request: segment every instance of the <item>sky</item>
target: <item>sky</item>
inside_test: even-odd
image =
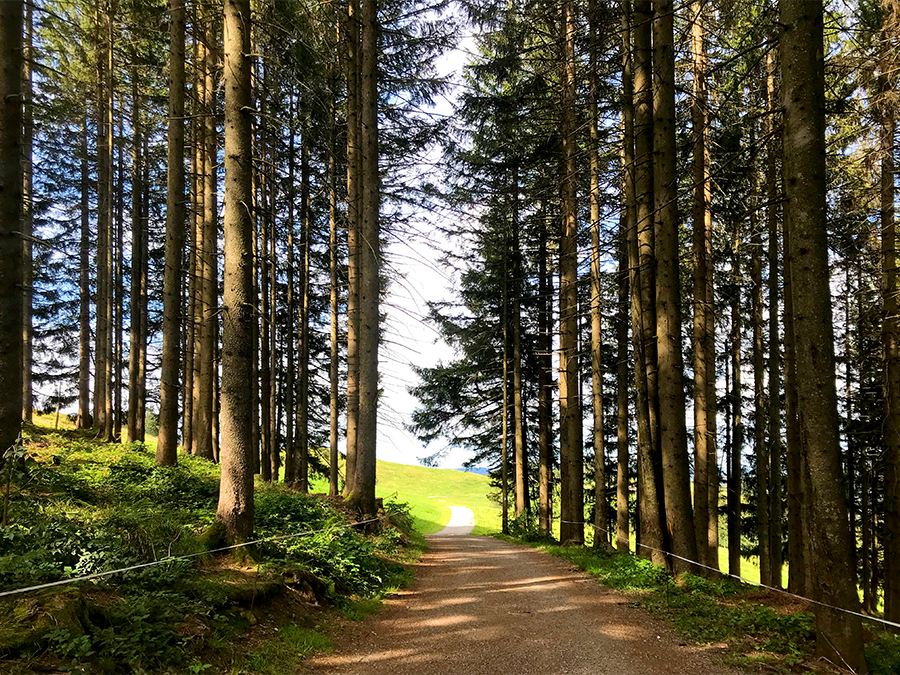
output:
[[[379,369],[384,394],[379,403],[379,429],[377,443],[377,455],[380,460],[408,464],[418,464],[420,459],[446,449],[446,444],[437,441],[426,447],[405,429],[418,402],[408,391],[408,387],[419,383],[412,366],[428,367],[453,359],[454,351],[424,319],[428,311],[428,301],[450,300],[456,280],[453,272],[439,262],[442,252],[453,245],[437,233],[434,228],[434,214],[424,209],[419,213],[412,213],[415,229],[422,235],[388,241],[387,259],[393,277],[383,309],[386,316],[386,337],[380,348]],[[437,65],[439,76],[449,76],[458,81],[474,39],[467,36],[462,38],[457,48],[446,53]],[[457,87],[452,86],[446,95],[435,102],[430,110],[439,115],[453,114]],[[469,457],[468,451],[449,449],[438,465],[444,468],[460,468]],[[440,157],[432,152],[428,160],[436,160]]]

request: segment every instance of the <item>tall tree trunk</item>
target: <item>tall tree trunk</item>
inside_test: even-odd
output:
[[[872,539],[870,498],[871,484],[870,480],[871,464],[866,460],[863,464],[861,472],[861,510],[860,514],[861,528],[861,583],[863,594],[862,608],[864,612],[870,612],[875,609],[874,596],[872,585],[872,577],[869,552],[871,548]]]
[[[25,4],[22,86],[23,120],[22,133],[22,164],[23,184],[22,207],[23,271],[23,369],[22,373],[23,387],[23,401],[22,418],[31,423],[33,414],[33,393],[32,377],[33,333],[32,310],[33,284],[32,240],[33,234],[33,142],[34,128],[32,70],[32,62],[34,58],[33,39],[33,4],[30,2]]]
[[[255,320],[253,303],[251,247],[252,216],[246,205],[252,204],[252,183],[250,45],[251,12],[249,0],[224,0],[225,176],[224,222],[225,250],[223,313],[221,412],[221,480],[217,519],[224,524],[229,538],[238,541],[250,539],[253,528],[253,477],[251,455],[251,401],[247,396],[247,384],[252,378],[252,324]]]
[[[359,339],[360,321],[359,290],[361,266],[361,182],[360,75],[360,0],[347,0],[346,42],[347,116],[346,142],[347,146],[347,204],[348,286],[347,313],[347,407],[345,483],[343,493],[345,498],[350,496],[355,479],[357,452],[359,402]]]
[[[203,209],[203,191],[205,171],[202,135],[205,128],[201,112],[204,99],[205,77],[203,71],[206,45],[201,43],[202,22],[198,7],[194,5],[191,17],[193,28],[193,58],[195,63],[191,101],[192,118],[190,128],[191,137],[190,208],[190,227],[188,237],[188,271],[187,298],[184,304],[186,323],[184,332],[183,403],[183,427],[182,438],[183,452],[193,455],[193,403],[197,379],[194,372],[196,357],[199,348],[197,327],[198,323],[199,286],[198,281],[198,235]]]
[[[523,274],[519,232],[521,225],[519,221],[519,180],[518,167],[514,167],[512,173],[512,221],[511,226],[512,290],[511,304],[513,391],[513,434],[515,458],[515,514],[517,519],[523,514],[530,514],[528,495],[528,465],[523,394],[522,360],[523,360],[521,335],[522,331],[521,310]]]
[[[577,169],[576,70],[575,49],[576,31],[575,8],[573,0],[562,0],[563,74],[561,105],[562,127],[562,228],[559,245],[560,266],[559,299],[560,306],[559,369],[560,424],[567,429],[560,439],[561,497],[560,504],[560,538],[563,543],[581,544],[584,540],[582,417],[579,397],[577,308]]]
[[[741,234],[739,220],[734,219],[734,239],[732,253],[732,281],[733,289],[731,301],[731,355],[732,387],[729,393],[731,401],[731,436],[726,503],[728,512],[727,533],[729,556],[729,575],[741,576],[741,510],[742,460],[744,437],[742,410],[743,402],[741,358],[742,345],[741,283],[742,275],[740,263]]]
[[[260,433],[260,410],[259,321],[256,312],[254,312],[251,330],[251,370],[252,374],[250,387],[251,401],[251,458],[254,474],[262,475],[264,465],[269,466],[268,461],[263,462],[262,447]],[[251,247],[251,267],[252,305],[256,311],[259,306],[259,284],[260,260],[258,236],[257,217],[260,208],[258,196],[259,178],[258,174],[251,166],[251,188],[254,204],[252,222]],[[251,143],[251,157],[253,152],[254,142],[258,146],[256,134],[252,132]],[[253,129],[253,120],[250,127]]]
[[[629,241],[633,233],[636,238],[636,214],[634,174],[634,88],[632,68],[631,27],[630,2],[623,2],[622,15],[622,124],[623,200],[618,241],[618,274],[617,361],[617,511],[616,548],[620,551],[629,551],[629,520],[628,503],[630,487],[629,481],[628,450],[628,354],[627,347],[628,331],[630,286]],[[643,365],[635,358],[636,370],[643,371]]]
[[[329,495],[334,496],[339,495],[339,468],[338,431],[339,404],[338,400],[339,370],[339,358],[338,331],[339,309],[338,267],[339,262],[338,239],[337,172],[336,168],[337,134],[336,108],[335,103],[337,83],[335,77],[332,81],[330,140],[330,148],[328,169],[329,185],[329,251],[330,285],[330,350],[329,373],[330,392],[329,409]]]
[[[141,197],[140,206],[141,230],[142,235],[140,243],[141,252],[140,285],[139,291],[140,295],[139,304],[142,309],[139,331],[138,353],[137,368],[138,404],[136,414],[136,427],[138,440],[144,441],[146,434],[146,410],[147,388],[146,384],[148,328],[149,321],[148,310],[149,252],[149,217],[149,192],[148,187],[150,183],[149,162],[142,161]],[[145,159],[148,155],[149,143],[146,134],[142,134],[143,149],[141,156]]]
[[[710,363],[714,358],[711,348],[714,344],[707,333],[710,322],[707,314],[713,312],[710,279],[711,224],[707,113],[708,101],[706,77],[706,54],[702,3],[696,0],[691,5],[692,22],[691,27],[692,80],[693,95],[691,103],[693,145],[693,297],[694,385],[694,470],[693,493],[694,522],[699,562],[709,565],[718,560],[708,555],[709,535],[709,458],[710,442],[715,437],[708,428],[710,400],[715,398],[715,380],[709,381]]]
[[[309,343],[310,271],[310,235],[311,215],[310,193],[309,124],[308,113],[303,105],[303,111],[301,149],[301,207],[300,276],[298,348],[299,394],[297,413],[298,441],[299,448],[298,483],[301,490],[307,492],[309,488],[309,361],[310,347]]]
[[[539,236],[538,245],[539,271],[538,340],[538,435],[539,457],[539,505],[538,509],[539,529],[543,534],[550,534],[552,529],[552,505],[551,501],[552,489],[553,457],[551,433],[552,417],[551,413],[552,379],[552,301],[550,275],[551,262],[547,250],[547,237],[546,210],[542,202],[538,207]]]
[[[143,238],[142,200],[143,196],[143,163],[142,150],[143,146],[141,112],[142,103],[139,91],[137,67],[132,74],[132,194],[131,217],[132,232],[131,245],[130,322],[128,381],[129,401],[127,416],[127,438],[129,442],[143,441],[138,429],[138,421],[142,393],[140,389],[140,368],[143,316],[145,310],[142,304]]]
[[[294,417],[295,405],[295,356],[294,345],[296,311],[294,267],[295,263],[294,244],[295,157],[296,125],[296,96],[292,85],[289,93],[288,170],[287,202],[288,206],[287,231],[287,269],[285,338],[287,365],[285,375],[285,397],[286,419],[284,474],[285,485],[295,485],[297,480],[297,471],[295,461],[294,430],[296,425]]]
[[[116,205],[114,225],[115,241],[113,266],[114,272],[114,332],[113,371],[112,375],[113,387],[112,405],[113,409],[113,437],[118,443],[121,439],[122,415],[122,392],[123,388],[122,373],[123,360],[124,288],[123,278],[124,250],[124,190],[125,180],[124,125],[124,106],[120,99],[120,109],[118,119],[118,149],[117,178],[115,187]]]
[[[759,199],[757,170],[756,129],[754,124],[751,133],[751,158],[750,179],[751,183],[750,210],[752,313],[753,340],[752,355],[754,379],[754,452],[756,475],[757,509],[757,533],[759,549],[760,583],[771,585],[771,571],[768,475],[769,463],[765,434],[765,413],[763,323],[762,242],[762,230],[758,221],[758,209]]]
[[[269,243],[268,212],[268,192],[270,185],[266,166],[268,162],[264,161],[259,173],[260,194],[257,224],[259,236],[257,254],[259,274],[260,311],[257,321],[259,327],[259,385],[261,453],[260,458],[260,477],[267,482],[272,481],[272,453],[271,420],[272,412],[269,394],[271,386],[272,373],[270,368],[269,309],[269,268],[272,262],[268,254]],[[265,157],[268,146],[266,127],[267,121],[266,103],[260,102],[261,116],[259,137],[260,155]]]
[[[0,334],[0,382],[6,391],[0,403],[0,449],[4,452],[15,443],[20,431],[23,407],[23,291],[23,226],[22,221],[23,175],[21,157],[22,149],[23,97],[23,1],[0,2],[0,150],[4,159],[0,164],[0,185],[5,186],[0,192],[0,314],[3,318]]]
[[[629,427],[628,410],[628,350],[627,346],[628,330],[628,305],[629,297],[627,243],[627,216],[622,221],[618,241],[618,301],[616,322],[617,356],[616,384],[617,392],[617,426],[616,527],[616,550],[629,552],[629,514],[628,507],[630,484],[628,431]]]
[[[90,388],[90,365],[91,361],[90,340],[91,331],[90,326],[90,209],[89,205],[90,191],[90,177],[88,157],[88,121],[84,118],[80,139],[80,234],[79,267],[79,394],[77,428],[82,429],[90,428],[93,423],[91,411]]]
[[[791,234],[790,248],[795,339],[798,408],[803,452],[808,470],[811,521],[809,527],[815,560],[828,561],[828,566],[815,569],[815,599],[822,604],[815,606],[818,653],[859,673],[866,673],[860,618],[833,609],[859,610],[855,571],[851,565],[853,544],[850,540],[847,509],[842,488],[831,299],[829,286],[826,199],[823,28],[823,7],[820,1],[780,3],[780,21],[784,29],[781,42],[781,67],[784,113],[784,155],[785,217]]]
[[[885,472],[884,601],[885,617],[892,621],[900,621],[900,319],[897,314],[900,309],[897,267],[897,242],[894,212],[895,190],[894,138],[896,125],[892,103],[888,99],[891,88],[886,74],[881,76],[880,133],[881,174],[880,179],[880,215],[882,267],[883,320],[882,327],[884,420]],[[886,64],[888,69],[885,74],[892,68],[892,64]]]
[[[179,0],[170,0],[169,7],[170,16],[169,25],[170,50],[169,59],[169,81],[167,199],[164,283],[163,296],[163,330],[162,363],[160,379],[160,404],[159,437],[155,463],[160,466],[174,465],[177,460],[180,324],[180,299],[182,252],[185,233],[184,189],[184,116],[185,76],[184,72],[185,52],[185,4]]]
[[[215,457],[212,439],[213,415],[213,385],[216,344],[217,278],[217,182],[216,175],[217,153],[217,139],[215,119],[215,80],[217,33],[217,17],[212,9],[208,9],[205,13],[204,31],[203,70],[204,83],[202,104],[203,118],[202,146],[204,173],[201,178],[203,182],[203,207],[198,236],[198,261],[200,300],[198,304],[200,337],[198,354],[199,364],[195,364],[195,374],[200,376],[195,385],[197,392],[194,402],[194,454],[213,461]]]
[[[358,257],[360,266],[358,307],[359,323],[359,342],[358,357],[359,375],[356,462],[351,484],[350,501],[361,515],[370,516],[376,513],[375,491],[378,387],[378,358],[380,314],[380,208],[377,63],[378,59],[378,25],[376,0],[363,0],[361,18],[360,96],[360,113],[359,117],[361,182],[360,189],[360,233]]]
[[[770,571],[772,585],[781,589],[783,560],[782,547],[782,496],[781,481],[782,475],[780,370],[778,292],[778,212],[777,155],[780,148],[774,137],[775,125],[775,82],[776,64],[774,51],[769,51],[767,58],[767,108],[772,112],[767,118],[767,199],[769,325],[768,402],[768,439],[769,535]]]
[[[193,142],[197,170],[196,201],[193,206],[189,270],[191,275],[189,286],[189,299],[188,338],[185,353],[190,352],[190,357],[186,356],[184,369],[185,411],[190,410],[190,419],[186,425],[185,436],[190,429],[190,441],[184,440],[185,447],[193,454],[203,456],[210,451],[202,441],[203,434],[199,417],[201,413],[201,365],[203,358],[203,322],[204,282],[206,273],[204,269],[204,252],[206,248],[203,238],[209,234],[204,220],[205,194],[207,184],[206,177],[210,169],[206,149],[206,125],[205,120],[208,97],[206,90],[206,55],[208,50],[204,25],[210,19],[209,15],[199,12],[195,32],[202,33],[197,39],[195,72],[196,114]]]
[[[653,221],[654,203],[653,128],[652,25],[653,12],[650,0],[636,0],[633,19],[634,33],[634,191],[635,213],[634,228],[629,228],[629,258],[632,316],[632,332],[635,352],[636,412],[638,431],[639,510],[640,552],[659,564],[667,564],[665,551],[670,550],[665,519],[665,503],[659,445],[655,286],[656,259],[654,254],[655,242]]]
[[[106,299],[109,293],[109,273],[106,261],[108,256],[111,209],[109,149],[111,130],[108,124],[108,103],[106,92],[108,78],[105,39],[103,31],[103,12],[99,3],[96,9],[95,35],[97,59],[96,103],[95,107],[97,183],[97,213],[96,254],[94,264],[96,271],[95,312],[95,342],[94,349],[95,359],[93,400],[94,420],[102,432],[106,425],[106,414],[105,403],[107,394],[109,367],[106,347],[109,341],[109,318]]]
[[[782,236],[784,251],[784,305],[785,373],[784,387],[785,391],[785,412],[788,524],[788,556],[789,572],[788,591],[805,596],[811,587],[811,575],[806,574],[810,566],[808,559],[807,513],[804,496],[803,464],[800,443],[800,432],[797,408],[796,365],[794,331],[790,245],[790,234],[787,221],[782,219]]]
[[[684,398],[683,363],[681,344],[681,320],[675,128],[674,50],[673,22],[674,8],[673,0],[654,0],[653,43],[653,60],[656,85],[654,91],[654,177],[656,253],[657,266],[656,287],[658,368],[659,376],[659,433],[662,453],[666,516],[674,554],[689,560],[697,560],[697,549],[691,501]],[[676,572],[690,570],[688,564],[676,558],[672,565]]]
[[[271,412],[270,425],[270,453],[272,480],[278,482],[281,465],[281,456],[278,444],[280,419],[278,389],[280,369],[278,368],[277,313],[277,281],[278,259],[276,255],[277,242],[276,221],[276,209],[278,184],[275,178],[276,141],[273,135],[269,149],[269,203],[266,209],[266,219],[269,232],[268,240],[269,244],[269,313],[266,318],[270,328],[270,341],[268,369],[270,373],[269,406]]]
[[[590,278],[591,298],[590,314],[591,318],[591,363],[594,461],[594,547],[610,548],[609,539],[608,502],[606,495],[606,483],[603,420],[602,324],[600,264],[601,190],[600,185],[598,71],[599,44],[597,22],[597,9],[595,0],[590,0],[588,7],[589,37],[588,108],[590,135],[589,141],[590,189],[591,274]]]
[[[501,374],[502,378],[501,441],[501,532],[509,535],[509,463],[508,458],[509,436],[509,373],[509,300],[508,283],[509,277],[507,263],[507,238],[504,232],[504,248],[503,281],[501,317],[502,329],[502,359]]]
[[[103,378],[104,383],[102,404],[104,415],[101,437],[108,442],[114,441],[113,380],[115,367],[114,354],[114,297],[115,293],[114,260],[114,195],[115,182],[113,169],[114,161],[114,138],[115,122],[114,93],[115,89],[113,41],[116,0],[109,0],[106,19],[105,61],[106,83],[104,95],[105,99],[105,117],[104,124],[106,132],[103,150],[106,155],[105,164],[106,198],[104,202],[104,228],[106,245],[102,262],[105,280],[102,302],[105,327],[103,341],[104,355]]]

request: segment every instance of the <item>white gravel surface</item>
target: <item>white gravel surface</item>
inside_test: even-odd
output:
[[[451,513],[451,519],[444,529],[432,536],[459,536],[468,535],[474,530],[475,520],[474,512],[467,507],[457,506],[449,506]]]
[[[316,673],[375,675],[553,675],[734,675],[740,671],[724,667],[717,658],[722,646],[696,646],[680,640],[670,629],[641,609],[631,606],[631,597],[605,588],[567,562],[535,550],[486,537],[464,536],[435,536],[428,539],[432,550],[417,565],[415,585],[387,601],[381,612],[361,623],[350,623],[335,643],[334,653],[317,655],[302,664],[303,672]]]

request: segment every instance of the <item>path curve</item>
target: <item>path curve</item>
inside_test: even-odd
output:
[[[458,536],[469,535],[473,531],[475,524],[475,519],[474,512],[467,507],[459,506],[449,506],[451,513],[451,517],[449,523],[441,531],[431,536]]]
[[[651,617],[646,611],[632,606],[630,597],[605,588],[566,561],[534,550],[483,536],[429,537],[431,551],[418,562],[416,584],[387,601],[381,612],[363,623],[349,623],[336,641],[334,653],[317,655],[303,663],[303,672],[318,674],[413,675],[682,675],[736,675],[739,671],[724,667],[715,659],[716,648],[684,644],[670,629]]]

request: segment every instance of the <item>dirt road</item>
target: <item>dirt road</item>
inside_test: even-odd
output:
[[[566,561],[529,549],[486,537],[464,536],[430,537],[431,551],[419,562],[415,584],[389,601],[378,615],[352,627],[336,642],[334,653],[316,656],[303,665],[311,673],[375,675],[463,675],[556,674],[601,675],[722,675],[738,673],[717,663],[713,649],[686,644],[643,610],[628,606],[628,596],[605,589],[587,575],[573,569]]]

